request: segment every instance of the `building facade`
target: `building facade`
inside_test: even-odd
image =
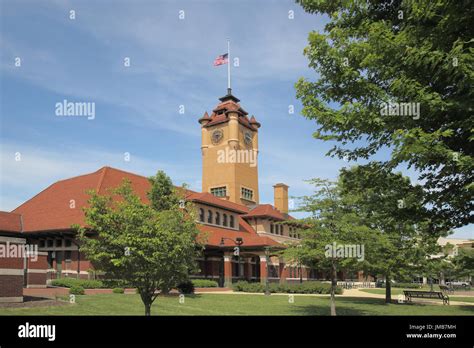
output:
[[[327,279],[327,275],[291,262],[286,262],[276,253],[291,243],[298,243],[300,237],[297,226],[288,223],[293,219],[288,213],[288,186],[280,182],[274,185],[274,204],[259,204],[258,164],[258,132],[261,125],[253,116],[249,118],[247,113],[240,105],[238,99],[230,93],[220,99],[210,115],[206,112],[199,120],[201,126],[202,192],[186,191],[186,199],[194,203],[198,212],[198,226],[206,240],[203,256],[199,260],[200,272],[193,277],[215,279],[222,286],[228,286],[239,278],[254,281],[295,282],[310,279]],[[84,214],[82,210],[90,196],[86,193],[91,189],[101,194],[120,185],[127,178],[135,192],[146,202],[150,185],[147,177],[104,166],[95,172],[59,181],[53,184],[9,213],[3,213],[22,222],[13,232],[26,243],[36,245],[43,257],[36,266],[24,267],[32,285],[46,284],[45,280],[66,277],[89,278],[95,276],[94,267],[80,251],[75,236],[76,232],[71,226],[75,224],[84,225]],[[44,263],[44,279],[38,276],[40,265]],[[363,280],[360,273],[355,280]],[[341,273],[339,277],[344,280],[345,275]]]

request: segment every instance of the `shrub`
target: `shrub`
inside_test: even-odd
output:
[[[51,284],[54,286],[66,287],[70,288],[74,286],[80,286],[86,289],[103,288],[104,286],[101,280],[96,280],[78,279],[74,278],[62,278],[58,279],[52,280]]]
[[[236,291],[247,292],[251,292],[256,293],[265,291],[265,287],[264,285],[260,283],[243,281],[239,281],[233,284],[233,289]]]
[[[195,288],[197,287],[200,288],[205,288],[218,287],[218,283],[217,282],[213,280],[203,279],[196,279],[192,280],[192,282]]]
[[[69,288],[69,294],[80,295],[84,295],[85,291],[83,287],[81,286],[75,285]]]
[[[191,280],[187,280],[187,281],[180,283],[177,288],[183,294],[190,294],[194,293],[194,286],[192,281]]]
[[[123,294],[124,292],[124,288],[113,288],[112,292],[118,294]]]
[[[275,283],[269,283],[269,289],[271,293],[289,293],[316,294],[330,294],[331,285],[327,283],[312,281],[308,281],[301,283],[287,283],[283,284]],[[251,283],[244,281],[240,281],[233,284],[233,288],[235,291],[252,292],[265,292],[265,285],[260,283]],[[343,290],[339,285],[336,289],[336,294],[342,294]]]

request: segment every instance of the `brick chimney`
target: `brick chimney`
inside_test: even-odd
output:
[[[281,212],[287,214],[288,212],[288,188],[290,187],[285,184],[281,183],[278,183],[273,186],[274,188],[274,206]]]

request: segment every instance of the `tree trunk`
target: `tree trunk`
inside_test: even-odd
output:
[[[337,279],[336,266],[333,260],[332,264],[331,279],[331,297],[330,302],[331,312],[331,316],[336,316],[335,296],[335,292],[337,284]]]
[[[140,295],[145,308],[145,316],[149,316],[151,315],[151,311],[152,299],[151,295],[145,291],[146,292],[140,292]]]
[[[151,314],[151,304],[147,303],[145,305],[145,316],[150,316]]]
[[[391,303],[391,278],[389,274],[387,274],[385,278],[386,280],[386,284],[385,301],[387,303]]]

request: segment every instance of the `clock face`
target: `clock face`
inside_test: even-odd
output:
[[[215,130],[211,135],[211,140],[213,144],[218,144],[222,139],[223,138],[223,134],[222,130]]]
[[[252,144],[252,136],[251,132],[245,132],[244,135],[244,140],[245,144],[250,145]]]

